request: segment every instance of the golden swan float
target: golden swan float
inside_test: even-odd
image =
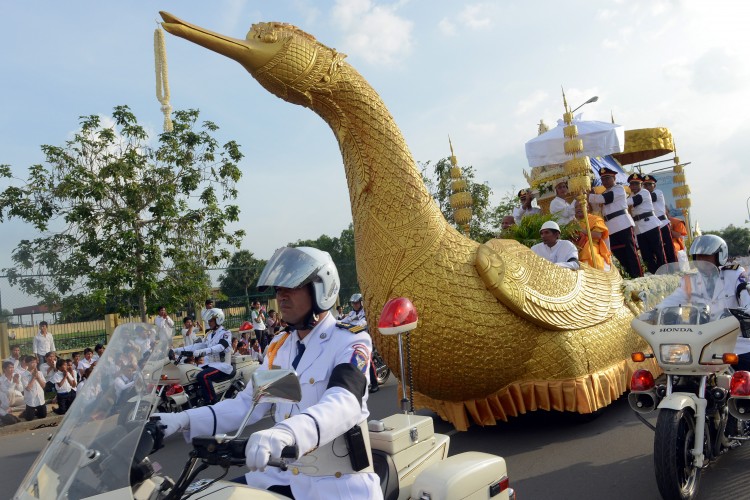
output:
[[[427,190],[401,132],[378,94],[353,67],[344,61],[345,55],[318,42],[314,37],[287,23],[254,23],[245,40],[227,37],[188,23],[162,11],[164,30],[238,61],[266,90],[286,101],[312,109],[330,126],[339,144],[345,168],[352,209],[358,279],[367,307],[368,324],[377,324],[377,316],[388,299],[399,296],[410,297],[420,314],[420,326],[411,337],[415,406],[430,408],[462,430],[472,421],[485,426],[536,409],[591,413],[608,405],[628,388],[632,372],[630,352],[646,349],[646,343],[630,331],[633,312],[624,302],[621,276],[616,272],[602,272],[587,267],[578,273],[555,266],[514,241],[496,239],[482,245],[462,235],[446,221]],[[372,334],[388,364],[398,364],[396,340],[382,336],[373,328]]]

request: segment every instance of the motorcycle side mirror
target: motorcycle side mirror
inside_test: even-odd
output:
[[[270,403],[295,403],[300,401],[302,397],[299,380],[295,372],[291,370],[257,370],[252,374],[253,394],[253,402],[256,404],[265,402]]]
[[[253,411],[257,404],[262,403],[295,403],[300,401],[302,397],[299,380],[295,372],[291,370],[258,370],[253,373],[251,380],[253,385],[253,403],[234,435],[221,434],[213,436],[217,443],[222,443],[233,440],[240,436],[248,422]]]

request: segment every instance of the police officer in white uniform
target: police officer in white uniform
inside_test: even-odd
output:
[[[231,345],[232,335],[230,331],[223,327],[225,316],[221,309],[213,309],[207,312],[205,316],[209,327],[209,331],[204,342],[196,342],[188,348],[181,348],[175,349],[175,353],[180,353],[186,350],[192,351],[194,357],[204,356],[202,370],[196,377],[197,381],[205,402],[210,405],[216,401],[216,394],[212,382],[219,382],[234,377],[236,372],[231,363],[232,349]]]
[[[666,263],[660,229],[660,222],[655,214],[650,191],[642,189],[643,179],[640,174],[635,173],[627,177],[632,194],[627,200],[628,205],[632,207],[632,217],[635,222],[635,231],[641,256],[649,272],[654,274],[658,268]]]
[[[648,174],[643,176],[643,188],[650,192],[654,210],[654,213],[660,222],[660,231],[665,255],[667,263],[677,262],[677,258],[672,240],[670,220],[667,214],[666,202],[662,191],[656,188],[657,178],[652,175]]]
[[[345,327],[355,327],[353,326],[367,327],[367,322],[363,305],[363,297],[361,293],[355,293],[350,298],[349,302],[352,309],[341,321]],[[370,394],[379,390],[379,385],[377,379],[377,375],[373,361],[370,359],[369,378],[370,383],[369,390]],[[351,330],[357,330],[356,328]]]
[[[714,310],[719,310],[727,308],[741,308],[750,315],[750,293],[746,274],[744,268],[736,264],[727,265],[728,249],[726,242],[717,235],[702,235],[695,238],[690,248],[690,253],[693,260],[710,262],[718,267],[722,286],[715,289],[712,294],[714,301],[712,305]],[[740,332],[735,350],[740,358],[740,363],[734,368],[744,370],[750,369],[750,339],[744,338]],[[690,302],[690,300],[684,287],[679,287],[673,294],[667,297],[660,303],[660,307],[673,306]]]
[[[281,314],[290,327],[275,337],[267,350],[261,371],[275,367],[296,370],[302,387],[302,401],[294,404],[275,403],[274,419],[277,423],[270,429],[256,432],[250,437],[246,449],[246,462],[251,471],[244,478],[249,485],[293,495],[297,499],[328,499],[335,498],[382,499],[380,482],[372,467],[367,428],[367,366],[370,360],[371,340],[365,329],[357,333],[338,327],[330,310],[335,304],[340,285],[337,271],[329,254],[313,248],[300,247],[278,249],[269,261],[258,282],[259,289],[274,286]],[[188,439],[196,436],[230,432],[236,429],[251,406],[252,387],[248,387],[234,399],[223,401],[211,407],[197,408],[174,414],[156,414],[166,426],[167,435],[179,430],[185,431]],[[370,465],[353,465],[345,443],[345,434],[355,428],[363,435],[358,449],[368,456]],[[291,445],[298,446],[300,458],[285,471],[267,465],[270,458],[279,459],[283,448]],[[271,408],[271,404],[259,404],[252,413],[250,423],[258,422]]]
[[[602,184],[607,190],[602,194],[589,194],[589,202],[593,205],[602,205],[602,215],[606,222],[610,235],[610,249],[631,278],[642,277],[641,263],[636,250],[634,231],[633,233],[634,222],[628,211],[627,196],[623,186],[614,184],[617,172],[606,167],[602,167],[599,172]]]

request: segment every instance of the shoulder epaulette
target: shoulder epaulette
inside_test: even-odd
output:
[[[740,265],[735,263],[735,264],[726,265],[721,267],[722,270],[738,270],[740,267]]]
[[[347,330],[351,333],[359,333],[368,329],[366,325],[354,325],[349,323],[341,322],[337,322],[336,325],[339,328]]]

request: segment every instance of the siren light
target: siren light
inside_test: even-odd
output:
[[[381,334],[386,335],[395,335],[407,332],[416,328],[418,320],[417,310],[408,298],[400,297],[389,300],[385,305],[380,316],[378,324],[378,328]]]

